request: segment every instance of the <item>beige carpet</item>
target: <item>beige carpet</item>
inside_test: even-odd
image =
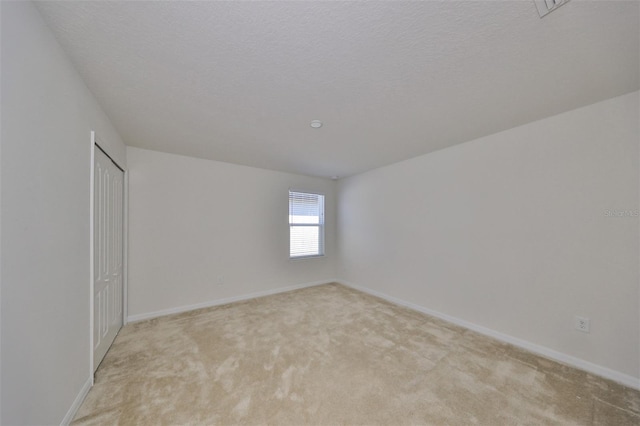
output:
[[[171,424],[190,425],[238,424],[303,425],[393,425],[416,424],[451,425],[514,425],[519,424],[640,425],[640,392],[545,359],[450,324],[392,304],[336,284],[331,284],[132,324],[123,328],[97,373],[96,382],[76,416],[74,424],[127,425]]]

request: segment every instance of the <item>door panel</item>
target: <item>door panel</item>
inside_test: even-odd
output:
[[[123,281],[123,238],[124,174],[96,145],[95,152],[94,179],[94,329],[93,333],[94,357],[94,372],[99,365],[109,348],[122,325]]]

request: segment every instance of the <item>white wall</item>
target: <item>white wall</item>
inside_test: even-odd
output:
[[[129,216],[129,316],[137,319],[154,313],[312,282],[332,280],[335,276],[335,182],[327,180],[127,147],[130,195]],[[323,192],[326,197],[326,257],[302,260],[288,260],[288,191],[290,187],[297,189]],[[220,275],[224,277],[222,285],[218,285]]]
[[[636,92],[343,180],[339,186],[338,234],[341,259],[337,276],[351,283],[596,364],[631,377],[640,378],[639,240],[639,217],[607,217],[606,210],[629,210],[636,214],[639,207],[639,96]],[[591,334],[584,334],[573,329],[574,314],[591,318]]]
[[[113,156],[121,162],[125,162],[126,150],[119,137],[49,31],[31,2],[1,2],[1,18],[1,92],[2,124],[1,192],[2,201],[1,222],[1,350],[2,424],[60,424],[90,377],[89,306],[89,229],[90,131],[95,130]]]
[[[138,315],[331,278],[337,274],[346,280],[639,378],[638,217],[606,217],[605,210],[638,210],[638,92],[614,99],[341,181],[337,200],[335,182],[136,149],[127,150],[30,2],[1,2],[2,68],[0,190],[1,201],[0,320],[1,424],[55,424],[61,421],[89,378],[89,132],[94,129],[116,161],[130,165],[130,260],[129,315]],[[295,261],[288,260],[287,188],[321,190],[327,194],[327,257]],[[580,334],[571,328],[575,313],[592,318],[592,334]],[[336,201],[340,202],[339,248],[336,243]],[[336,272],[338,247],[342,260]],[[223,275],[223,286],[215,283]]]

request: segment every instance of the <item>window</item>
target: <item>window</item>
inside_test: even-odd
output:
[[[300,258],[324,255],[324,195],[318,194],[289,191],[289,214],[290,236],[290,258]]]

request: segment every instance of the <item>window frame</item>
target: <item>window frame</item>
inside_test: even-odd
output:
[[[324,257],[326,252],[325,247],[325,223],[326,201],[326,197],[324,193],[317,191],[302,190],[293,188],[289,188],[288,192],[289,234],[289,260],[300,260]],[[306,224],[292,223],[291,218],[291,193],[296,193],[314,195],[322,197],[321,210],[318,217],[319,224]],[[314,227],[318,228],[318,254],[292,256],[291,249],[292,248],[291,241],[291,230],[295,227]]]

